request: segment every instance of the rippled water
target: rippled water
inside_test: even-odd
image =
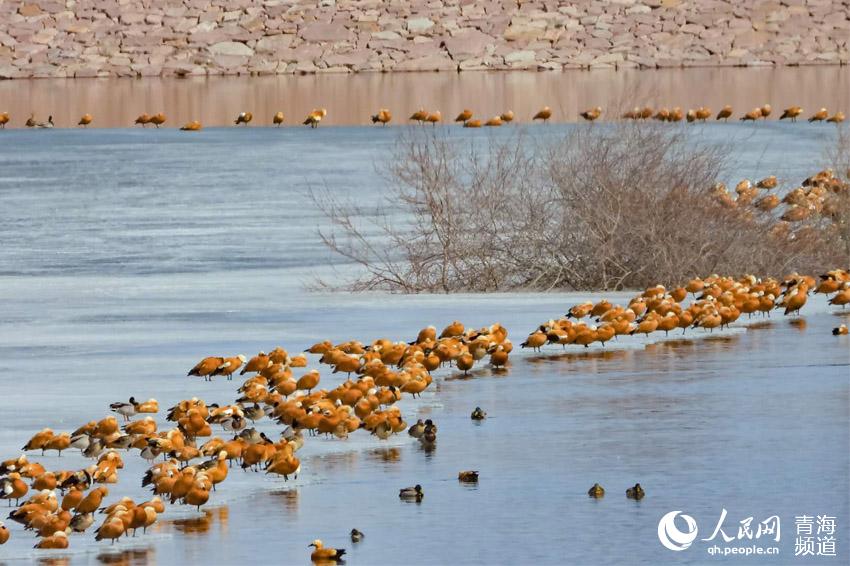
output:
[[[403,434],[383,443],[361,432],[344,441],[309,438],[301,453],[303,473],[294,481],[234,470],[201,514],[181,507],[169,508],[154,532],[110,546],[94,542],[92,534],[74,536],[68,552],[35,552],[31,535],[12,525],[12,540],[0,549],[0,560],[16,564],[47,557],[72,563],[309,563],[309,542],[316,538],[349,549],[349,564],[641,564],[714,562],[702,540],[678,554],[661,547],[656,534],[659,518],[676,509],[695,517],[701,538],[709,537],[724,507],[729,513],[723,530],[735,534],[740,519],[782,517],[779,557],[727,557],[726,562],[794,563],[794,515],[837,515],[839,557],[818,562],[846,564],[849,550],[850,342],[830,335],[830,329],[848,318],[817,299],[793,322],[780,317],[692,341],[674,337],[654,343],[631,337],[604,351],[517,353],[508,372],[477,368],[468,380],[444,369],[421,399],[401,403],[407,421],[428,417],[439,423],[438,448],[429,454]],[[266,351],[279,344],[294,352],[319,339],[412,339],[420,327],[460,319],[473,327],[501,321],[517,344],[530,329],[589,296],[580,294],[501,294],[470,296],[400,296],[309,293],[302,286],[314,274],[327,274],[327,254],[316,244],[315,227],[324,223],[304,192],[315,185],[358,199],[380,199],[384,189],[374,167],[391,153],[397,131],[362,128],[331,128],[315,130],[208,129],[191,136],[172,131],[11,131],[0,134],[0,352],[6,363],[0,382],[0,458],[13,457],[31,434],[45,426],[66,431],[106,414],[109,401],[156,396],[163,408],[191,395],[222,403],[234,400],[239,382],[191,380],[184,373],[204,354]],[[714,125],[692,130],[696,136],[735,144],[730,180],[774,174],[795,180],[821,166],[821,151],[833,128],[771,123],[756,126]],[[131,455],[111,498],[148,496],[139,486],[144,465]],[[86,463],[79,455],[35,457],[50,469],[80,468]],[[397,488],[422,483],[426,496],[420,505],[399,502]],[[464,468],[482,472],[478,486],[461,486],[455,476]],[[648,496],[639,503],[625,499],[624,490],[639,480]],[[585,492],[596,481],[608,490],[604,500],[590,500]],[[451,132],[464,143],[502,132]],[[346,535],[353,526],[367,533],[364,542],[353,546]],[[565,126],[530,129],[533,136],[557,136]],[[491,416],[478,425],[468,418],[477,404]],[[341,379],[322,375],[327,388]]]

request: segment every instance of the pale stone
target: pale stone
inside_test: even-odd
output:
[[[767,32],[763,32],[750,30],[736,36],[733,43],[734,47],[739,48],[755,48],[761,46],[768,38]]]
[[[453,59],[457,60],[461,60],[466,58],[479,56],[486,51],[488,47],[494,44],[496,40],[492,37],[477,30],[467,30],[449,38],[444,41],[445,47]]]
[[[459,65],[459,69],[464,70],[470,70],[475,71],[488,70],[490,67],[483,58],[471,58],[461,62]]]
[[[403,61],[395,65],[392,69],[400,71],[436,71],[457,70],[457,64],[450,59],[440,55],[433,55],[410,60]]]
[[[537,68],[538,70],[547,71],[556,71],[564,69],[562,64],[553,61],[549,61],[551,62],[546,62],[538,65]]]
[[[332,66],[325,68],[321,68],[316,71],[319,74],[342,74],[349,73],[352,71],[348,67],[342,66]]]
[[[74,76],[76,78],[92,78],[98,76],[99,69],[88,67],[83,67],[75,71]]]
[[[209,47],[209,51],[215,56],[252,56],[255,51],[243,43],[231,41],[226,41],[217,43]]]
[[[55,36],[59,33],[57,29],[53,28],[53,29],[48,28],[40,31],[31,38],[32,43],[43,44],[48,45],[54,40]]]
[[[525,18],[513,18],[510,25],[505,31],[503,35],[504,39],[508,41],[532,41],[540,37],[545,33],[547,25],[545,21],[531,21]]]
[[[505,62],[510,64],[515,63],[527,63],[534,62],[537,54],[533,51],[525,50],[523,51],[515,51],[505,56]]]
[[[26,73],[18,68],[11,65],[0,65],[0,79],[8,79],[23,78],[27,76]]]
[[[301,30],[299,35],[306,41],[313,42],[334,42],[347,40],[350,36],[350,32],[343,26],[339,24],[323,23],[313,23],[306,26]]]
[[[338,53],[330,55],[324,58],[324,60],[329,67],[342,67],[349,66],[358,67],[366,64],[369,60],[372,53],[367,48],[346,53]]]
[[[311,74],[316,73],[319,69],[313,62],[309,61],[304,61],[296,63],[295,72],[302,74]]]
[[[133,69],[139,76],[144,77],[153,77],[160,76],[162,71],[161,66],[155,65],[145,65],[137,67],[133,67]]]
[[[408,19],[406,26],[408,31],[412,33],[421,33],[425,32],[429,30],[434,26],[434,22],[427,18],[416,18],[414,19]]]
[[[246,57],[242,56],[225,55],[221,54],[213,56],[213,62],[217,67],[226,68],[234,68],[242,66],[246,61]]]
[[[607,53],[599,56],[593,59],[592,63],[597,65],[602,64],[613,64],[621,62],[625,59],[622,53]]]
[[[371,36],[373,39],[390,41],[391,40],[398,40],[402,38],[398,33],[391,31],[382,31],[380,32],[372,33]]]
[[[20,0],[0,3],[0,66],[10,76],[93,76],[221,74],[322,73],[365,71],[528,69],[734,65],[831,64],[846,63],[850,55],[850,10],[846,0],[601,0],[597,2],[566,2],[549,0],[417,0],[413,2],[366,0],[150,0],[141,4],[126,0]]]
[[[294,39],[294,36],[289,34],[268,36],[258,40],[254,48],[257,53],[274,53],[290,47]]]
[[[195,34],[202,33],[210,32],[217,28],[217,24],[212,21],[204,21],[195,26],[191,29],[191,33]]]
[[[265,25],[262,19],[257,17],[252,18],[244,19],[239,23],[243,28],[249,31],[255,32],[259,32],[264,29]]]
[[[127,25],[131,25],[143,23],[145,19],[145,13],[126,13],[121,15],[120,19],[122,24]]]
[[[26,17],[32,17],[37,16],[42,14],[42,10],[38,5],[34,4],[24,4],[19,8],[18,12],[21,16]]]

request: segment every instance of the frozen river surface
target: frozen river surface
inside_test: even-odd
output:
[[[407,421],[430,417],[440,425],[437,450],[425,452],[405,434],[383,442],[359,432],[346,441],[309,438],[301,453],[303,473],[295,481],[233,470],[202,513],[170,506],[153,532],[113,545],[96,543],[91,533],[73,536],[68,552],[34,552],[32,535],[12,524],[12,540],[0,548],[0,563],[19,564],[50,557],[50,563],[307,564],[312,539],[348,548],[348,564],[586,564],[733,563],[796,564],[794,516],[835,515],[837,556],[816,562],[846,564],[850,555],[850,398],[850,343],[829,333],[847,317],[817,298],[793,322],[780,316],[701,339],[622,339],[608,351],[544,350],[543,354],[517,353],[506,373],[480,367],[468,380],[445,368],[422,398],[401,403]],[[327,274],[328,256],[317,242],[316,227],[325,223],[304,192],[318,185],[362,201],[379,198],[386,189],[375,168],[391,155],[398,129],[328,128],[315,131],[229,128],[188,135],[173,131],[12,131],[0,133],[0,353],[5,364],[0,379],[0,459],[15,457],[27,438],[43,427],[66,431],[106,414],[110,401],[156,397],[163,408],[194,395],[219,404],[233,401],[239,381],[207,383],[184,375],[204,355],[252,354],[281,345],[295,352],[318,340],[413,339],[419,328],[461,320],[474,327],[501,321],[517,345],[528,331],[588,296],[577,294],[502,294],[452,297],[321,294],[304,290],[313,274]],[[797,181],[815,172],[833,128],[768,122],[755,126],[715,125],[693,128],[694,135],[735,145],[728,181],[774,175]],[[700,537],[688,550],[673,552],[659,544],[658,519],[676,509],[694,517]],[[741,520],[781,517],[781,539],[708,540],[725,508],[724,532],[736,536]],[[111,496],[149,497],[139,486],[144,463],[132,453]],[[707,553],[710,547],[752,546],[778,546],[779,555],[718,558]],[[86,464],[79,454],[32,456],[50,469],[78,469]],[[397,489],[420,482],[427,494],[421,505],[400,503]],[[479,469],[482,478],[475,488],[458,484],[457,471]],[[648,496],[638,503],[624,498],[625,488],[637,482],[644,486]],[[500,132],[451,130],[459,140],[508,135]],[[586,490],[597,481],[608,490],[604,500],[589,500]],[[557,136],[570,126],[529,129],[532,135]],[[346,535],[354,526],[367,534],[363,543],[353,546]],[[468,418],[475,405],[491,415],[479,425]],[[340,377],[323,374],[323,386],[332,387]],[[628,294],[608,294],[622,303]],[[261,426],[275,436],[280,427]]]

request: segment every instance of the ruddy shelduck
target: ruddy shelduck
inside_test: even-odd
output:
[[[456,122],[466,122],[471,119],[473,115],[472,111],[468,109],[464,109],[461,113],[458,114],[454,120]]]
[[[547,335],[542,332],[538,331],[529,335],[527,339],[521,344],[521,348],[531,348],[536,351],[539,351],[541,347],[547,343]]]
[[[311,129],[317,128],[322,120],[327,116],[327,110],[324,108],[318,108],[310,112],[302,124],[310,126]]]
[[[44,448],[47,443],[54,436],[53,429],[45,428],[33,436],[21,449],[25,451],[42,449],[42,455],[44,452]]]
[[[828,118],[829,114],[826,108],[822,108],[819,110],[808,119],[808,122],[819,122],[824,121]]]
[[[796,118],[803,112],[802,108],[798,106],[792,106],[785,109],[779,119],[779,120],[790,119],[792,122],[796,122]]]
[[[740,119],[742,121],[755,121],[761,118],[761,108],[756,108],[744,114]]]
[[[410,116],[409,119],[410,120],[419,122],[421,124],[427,119],[428,115],[428,111],[424,109],[419,109]]]
[[[150,123],[154,124],[158,128],[166,122],[166,116],[162,113],[158,113],[150,117]]]
[[[379,123],[385,127],[392,119],[392,115],[390,111],[385,108],[381,108],[377,113],[371,116],[371,120],[374,125]]]
[[[41,539],[34,547],[37,549],[67,549],[69,544],[67,534],[63,531],[57,531],[52,535]]]
[[[193,120],[183,125],[180,129],[182,131],[199,131],[202,129],[202,125],[200,121],[196,120]]]
[[[588,121],[594,121],[600,117],[602,113],[602,108],[598,106],[593,108],[586,110],[580,113],[581,117]]]
[[[541,120],[546,124],[552,115],[552,110],[547,106],[545,106],[535,114],[532,119],[534,121]]]
[[[126,533],[126,527],[123,521],[120,517],[114,516],[108,519],[97,529],[95,540],[99,541],[107,539],[111,540],[113,544],[119,538]]]
[[[311,560],[318,563],[325,562],[333,562],[340,561],[347,550],[327,547],[325,548],[322,541],[317,539],[307,546],[315,548],[311,554]]]
[[[206,357],[193,367],[187,374],[187,376],[199,376],[208,379],[211,374],[224,362],[224,358],[220,357]]]
[[[5,499],[9,501],[9,506],[12,507],[12,500],[15,500],[17,506],[22,498],[28,493],[29,487],[21,478],[20,472],[12,472],[6,477],[0,479],[0,499]]]
[[[223,359],[221,364],[211,373],[211,376],[225,376],[228,380],[232,380],[232,376],[245,362],[247,357],[242,354],[236,355],[238,356]]]

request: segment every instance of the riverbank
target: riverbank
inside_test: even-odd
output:
[[[118,0],[79,3],[50,0],[0,3],[0,78],[130,77],[297,74],[406,71],[551,70],[601,68],[655,68],[709,66],[761,66],[845,64],[850,60],[850,7],[847,2],[816,0],[738,2],[734,0],[606,0],[582,3],[535,0],[512,2],[443,0],[435,2],[387,3],[376,0],[321,0],[317,2],[226,0],[215,2],[152,0],[142,10]]]

